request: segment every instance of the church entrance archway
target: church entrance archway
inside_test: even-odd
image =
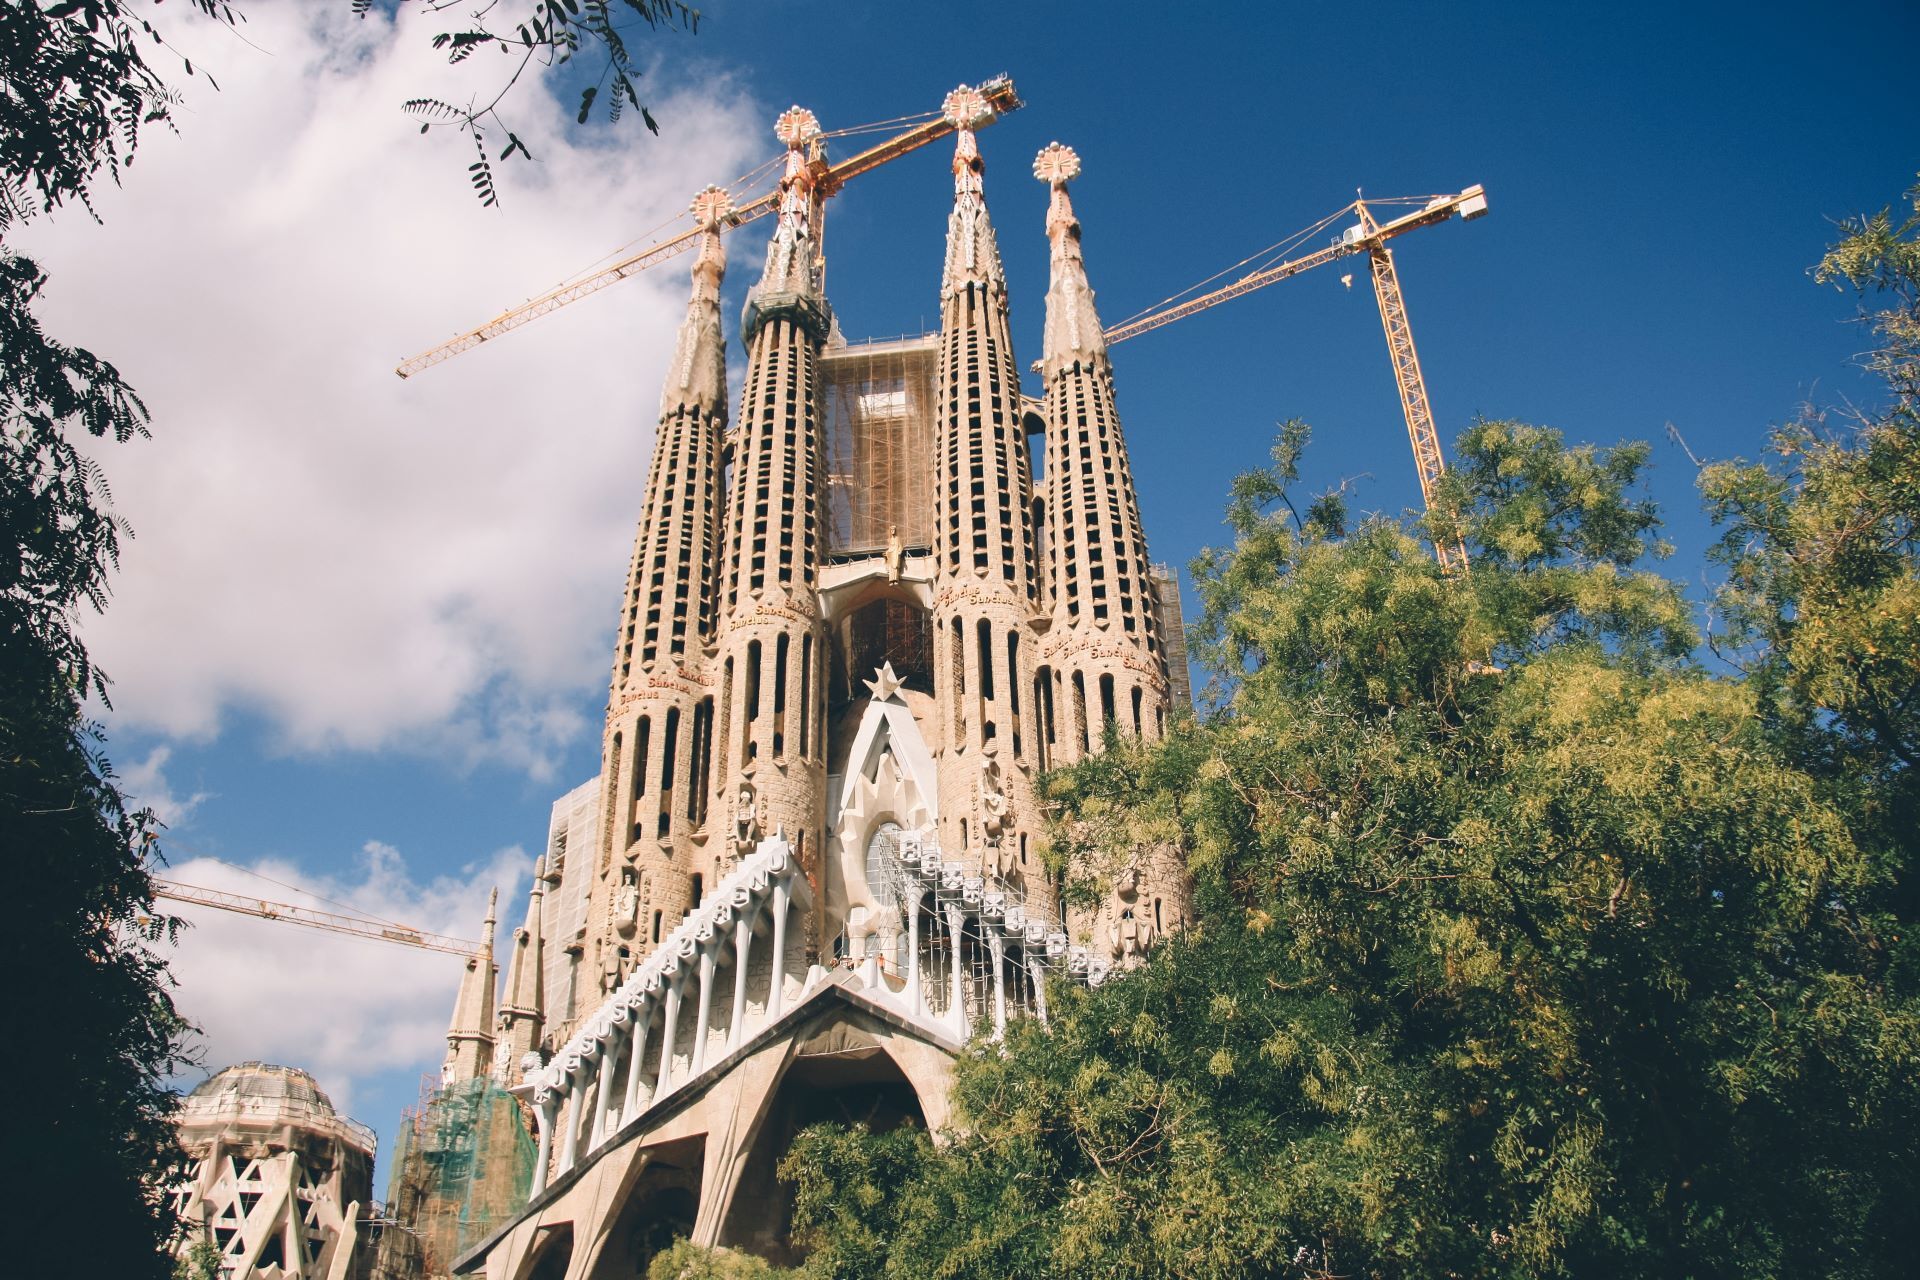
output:
[[[792,1186],[779,1180],[776,1171],[799,1132],[815,1124],[861,1125],[879,1134],[910,1124],[925,1129],[926,1121],[914,1087],[891,1057],[862,1031],[838,1026],[814,1037],[789,1067],[767,1109],[743,1171],[718,1242],[757,1254],[778,1265],[793,1266],[803,1259],[791,1242],[794,1193]]]
[[[675,1240],[693,1236],[702,1178],[705,1146],[704,1136],[662,1144],[647,1153],[646,1163],[630,1188],[601,1255],[593,1268],[591,1280],[643,1280],[654,1257],[670,1249]]]
[[[563,1224],[548,1232],[535,1246],[530,1265],[523,1274],[523,1280],[564,1280],[572,1258],[573,1232],[571,1224]]]

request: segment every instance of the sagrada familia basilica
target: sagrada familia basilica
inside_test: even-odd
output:
[[[574,1280],[643,1274],[647,1258],[678,1234],[791,1262],[790,1204],[774,1170],[796,1131],[820,1120],[942,1128],[952,1063],[972,1035],[998,1036],[1014,1017],[1045,1017],[1049,979],[1098,983],[1183,923],[1190,905],[1178,855],[1145,847],[1101,873],[1099,903],[1068,899],[1047,859],[1041,773],[1101,750],[1111,734],[1154,740],[1188,699],[1177,588],[1150,560],[1069,188],[1080,162],[1058,143],[1040,152],[1033,171],[1051,190],[1045,230],[1052,245],[1038,399],[1023,395],[1009,330],[1009,301],[975,133],[994,110],[980,90],[961,88],[943,106],[957,142],[937,335],[865,345],[844,340],[820,284],[818,123],[797,107],[777,121],[786,154],[776,225],[738,330],[747,357],[738,413],[730,417],[721,295],[728,196],[710,187],[693,204],[702,235],[688,308],[670,364],[613,657],[601,775],[559,801],[523,926],[510,936],[497,1008],[493,921],[460,989],[443,1076],[448,1088],[488,1078],[533,1116],[531,1179],[450,1268],[495,1280]]]

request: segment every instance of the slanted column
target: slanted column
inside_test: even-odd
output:
[[[603,1044],[596,1074],[597,1080],[595,1109],[588,1151],[596,1150],[606,1138],[606,1123],[612,1097],[616,1063],[616,1046],[610,1038]]]
[[[909,1007],[916,1016],[925,1014],[924,999],[922,988],[918,922],[919,918],[918,890],[916,885],[914,901],[907,910],[908,924],[908,969],[905,991]]]
[[[967,1012],[964,1007],[964,977],[961,951],[963,943],[962,928],[963,922],[959,908],[954,903],[947,903],[944,910],[949,934],[952,959],[950,982],[949,1014],[955,1021],[961,1040],[969,1034]]]
[[[734,944],[735,975],[732,1013],[726,1049],[730,1053],[738,1048],[743,1036],[746,1012],[747,975],[750,952],[752,916],[744,911],[736,921]]]
[[[1029,958],[1026,962],[1035,995],[1036,1015],[1043,1026],[1047,1025],[1048,1015],[1046,1000],[1045,969],[1037,959]]]
[[[993,972],[993,990],[995,1039],[1004,1039],[1006,1028],[1006,1006],[1004,980],[1005,945],[1003,936],[996,932],[990,932],[988,940]]]
[[[787,880],[783,877],[773,888],[773,918],[772,941],[773,949],[768,1006],[768,1023],[779,1017],[784,1007],[783,993],[787,919],[789,910],[790,892]]]
[[[577,1159],[584,1085],[575,1073],[570,1073],[567,1078],[566,1088],[567,1118],[563,1132],[559,1166],[563,1173],[573,1167]]]
[[[673,1057],[677,1018],[680,1002],[679,981],[670,981],[667,988],[660,1061],[655,1094],[655,1100],[671,1092]]]
[[[528,1198],[538,1197],[546,1188],[552,1149],[553,1128],[555,1123],[558,1098],[554,1092],[550,1091],[537,1104],[535,1110],[538,1138],[538,1150]]]
[[[623,1125],[639,1114],[647,1035],[652,1012],[651,1001],[645,1001],[634,1010],[634,1019],[630,1042],[629,1070],[622,1116]]]
[[[699,990],[696,1026],[690,1066],[690,1077],[698,1076],[704,1068],[710,1021],[712,989],[715,970],[714,943],[710,942],[701,946],[699,961]]]

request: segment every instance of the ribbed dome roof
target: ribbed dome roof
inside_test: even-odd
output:
[[[249,1060],[226,1068],[194,1087],[182,1101],[177,1121],[190,1129],[229,1125],[290,1124],[343,1137],[372,1153],[376,1140],[371,1129],[339,1113],[311,1074],[302,1069]]]

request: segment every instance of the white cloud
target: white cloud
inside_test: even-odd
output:
[[[197,791],[185,796],[176,795],[164,771],[172,756],[172,749],[164,744],[153,748],[144,759],[118,771],[122,792],[128,801],[130,809],[150,808],[158,820],[168,828],[177,830],[187,825],[203,802],[213,797],[213,792]]]
[[[444,1054],[446,1029],[463,969],[461,957],[357,938],[164,899],[158,906],[191,922],[169,955],[180,1012],[202,1029],[192,1044],[209,1071],[250,1058],[296,1065],[312,1072],[342,1111],[352,1115],[356,1093],[386,1071],[434,1071]],[[376,841],[365,844],[351,877],[316,877],[287,864],[265,859],[244,870],[214,859],[196,858],[169,868],[166,875],[183,883],[339,913],[343,905],[354,913],[450,936],[477,940],[490,888],[500,889],[500,937],[517,925],[533,858],[517,846],[501,849],[455,875],[416,882],[398,850]]]
[[[769,148],[764,113],[723,81],[652,101],[661,136],[621,126],[618,149],[593,143],[537,84],[516,92],[512,122],[539,162],[498,165],[503,208],[483,210],[465,185],[463,139],[419,136],[397,105],[459,73],[467,97],[489,72],[443,67],[422,22],[356,19],[338,1],[252,7],[244,43],[182,21],[170,35],[221,78],[217,95],[194,80],[179,138],[150,134],[123,187],[100,192],[101,228],[74,209],[17,237],[52,276],[42,315],[52,332],[113,359],[154,410],[154,440],[105,451],[118,508],[134,525],[110,610],[87,630],[96,658],[115,680],[115,722],[177,738],[212,737],[236,710],[262,714],[289,750],[406,748],[463,763],[499,758],[544,777],[561,746],[593,728],[579,707],[605,677],[615,604],[644,484],[660,377],[685,300],[684,268],[638,278],[412,380],[394,378],[396,360],[541,290],[681,210],[698,186],[737,175]]]

